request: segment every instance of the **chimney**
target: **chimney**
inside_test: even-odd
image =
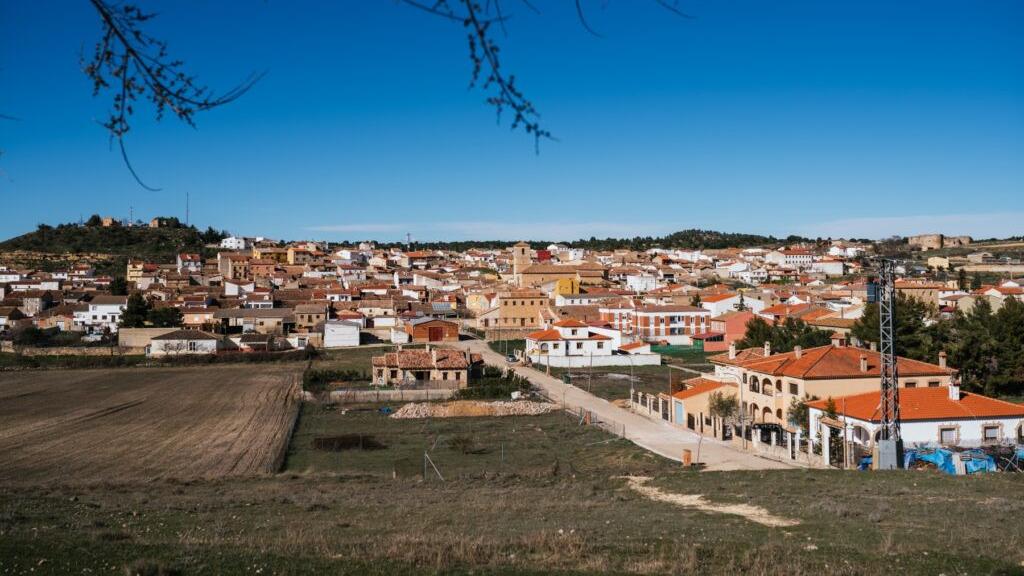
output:
[[[771,355],[771,346],[770,341],[766,341],[764,342],[763,353],[765,357],[767,357]]]
[[[949,399],[955,401],[959,401],[961,397],[960,396],[960,389],[959,385],[951,383],[948,387],[948,391]]]
[[[802,356],[802,346],[798,345],[794,347],[794,354],[796,359],[800,359]]]
[[[728,358],[731,360],[735,359],[737,353],[735,341],[729,344],[729,351],[728,349],[729,354]]]
[[[944,351],[940,351],[939,356],[939,365],[942,369],[947,367],[947,353]]]
[[[866,355],[861,354],[859,359],[860,361],[860,371],[865,374],[868,370],[868,360]]]
[[[871,351],[877,351],[877,343],[873,341],[871,341],[869,346]]]

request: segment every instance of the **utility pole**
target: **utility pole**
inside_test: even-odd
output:
[[[895,273],[896,262],[889,259],[880,259],[878,263],[879,274],[873,296],[879,307],[880,338],[879,342],[880,362],[880,422],[879,439],[876,443],[872,460],[876,470],[903,468],[903,448],[901,434],[899,407],[898,366],[895,350],[895,335],[894,331],[896,308]],[[873,298],[869,292],[869,301]]]
[[[188,191],[186,191],[186,202],[185,223],[187,227],[189,225],[190,213],[190,195]]]

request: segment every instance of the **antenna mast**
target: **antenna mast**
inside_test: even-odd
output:
[[[895,316],[896,312],[895,261],[888,259],[881,259],[878,266],[879,272],[876,297],[879,306],[880,346],[880,417],[879,440],[876,445],[877,453],[873,459],[877,470],[903,468],[902,444],[899,409],[898,366],[895,348]]]

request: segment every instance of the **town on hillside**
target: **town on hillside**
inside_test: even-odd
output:
[[[882,426],[879,411],[879,306],[871,300],[877,256],[892,247],[869,241],[820,240],[714,249],[596,249],[520,242],[496,248],[434,249],[414,246],[277,240],[219,234],[219,241],[163,259],[128,259],[124,269],[102,276],[86,260],[63,269],[0,268],[0,342],[3,352],[23,356],[48,353],[123,355],[168,362],[198,357],[315,354],[348,349],[379,350],[358,367],[377,391],[456,391],[472,387],[489,365],[520,369],[580,387],[600,382],[598,395],[637,415],[722,442],[731,449],[801,465],[854,467],[869,460]],[[896,273],[899,400],[904,442],[958,449],[1024,442],[1024,406],[1000,399],[1024,393],[1019,350],[993,348],[981,356],[974,344],[1002,332],[1023,333],[1024,283],[1015,262],[992,260],[984,249],[974,251],[969,238],[932,235],[903,239]],[[98,218],[84,226],[122,226],[113,218]],[[938,251],[953,246],[968,250],[957,257]],[[153,218],[148,227],[159,228],[164,219]]]

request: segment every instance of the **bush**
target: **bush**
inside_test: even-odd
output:
[[[365,371],[355,370],[308,369],[303,376],[303,389],[310,392],[317,393],[325,391],[331,382],[340,381],[370,381],[369,375]]]
[[[470,383],[469,387],[460,390],[455,394],[454,399],[463,400],[508,399],[513,392],[529,393],[532,388],[528,380],[510,371],[503,377],[499,368],[485,367],[482,378]]]

